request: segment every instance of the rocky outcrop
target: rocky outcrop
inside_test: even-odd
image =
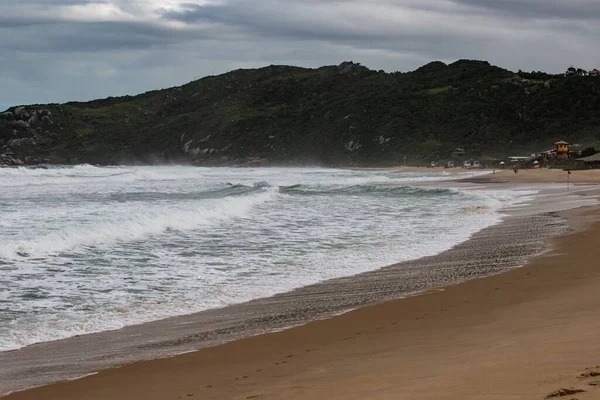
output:
[[[8,111],[6,112],[0,113],[0,120],[10,121],[14,121],[15,119],[15,118],[12,112]]]
[[[52,115],[49,110],[21,107],[17,107],[12,111],[6,111],[0,114],[0,121],[10,122],[12,126],[24,128],[34,127],[42,125],[52,125]]]
[[[346,61],[341,63],[338,67],[338,71],[340,75],[349,76],[355,76],[363,72],[367,72],[370,70],[359,63],[355,63],[351,61]]]
[[[53,125],[52,113],[48,110],[22,106],[0,113],[0,165],[16,165],[35,164],[45,162],[40,158],[31,156],[30,154],[32,149],[41,144],[47,144],[53,142],[56,138],[56,134],[50,132],[47,128]]]
[[[9,123],[9,126],[21,131],[29,129],[30,127],[29,123],[25,121],[21,120],[17,120]]]

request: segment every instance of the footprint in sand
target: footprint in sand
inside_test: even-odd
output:
[[[552,392],[545,397],[545,399],[555,398],[558,397],[562,397],[578,393],[586,392],[582,389],[568,389],[562,388]]]

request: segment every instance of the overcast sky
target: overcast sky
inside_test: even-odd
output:
[[[0,0],[0,109],[9,105],[93,99],[113,95],[135,94],[149,90],[183,84],[194,79],[239,68],[259,67],[271,64],[288,64],[312,67],[335,64],[348,60],[359,62],[371,68],[389,71],[408,71],[434,60],[449,62],[462,58],[481,59],[509,69],[538,70],[560,73],[572,64],[585,68],[600,67],[600,0],[245,0]]]

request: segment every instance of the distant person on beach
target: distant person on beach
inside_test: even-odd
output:
[[[518,172],[518,167],[516,164],[513,168],[514,173],[517,174]]]

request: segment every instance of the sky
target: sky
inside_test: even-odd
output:
[[[228,0],[0,0],[0,110],[12,105],[83,100],[130,94],[179,85],[205,76],[218,74],[239,68],[253,68],[274,64],[282,64],[312,67],[337,64],[351,60],[377,70],[408,71],[435,60],[450,62],[463,58],[484,60],[511,70],[541,70],[553,73],[562,72],[571,65],[588,69],[600,67],[600,0]]]

